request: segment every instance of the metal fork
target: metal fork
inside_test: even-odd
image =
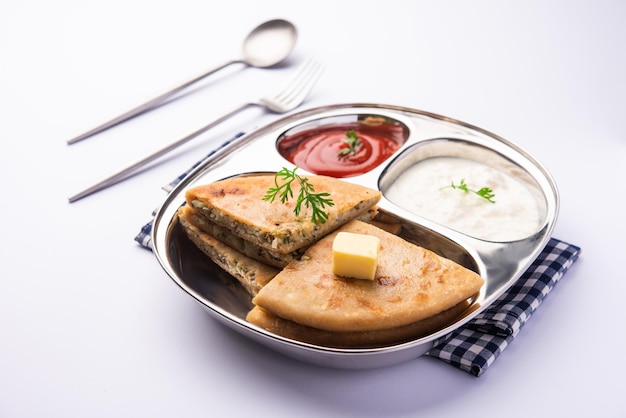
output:
[[[286,113],[298,107],[304,100],[315,85],[323,70],[322,65],[309,58],[299,69],[291,80],[280,90],[276,93],[262,98],[257,101],[242,104],[199,129],[161,149],[79,193],[69,198],[69,202],[72,203],[97,192],[114,185],[133,176],[142,167],[182,145],[239,112],[251,106],[259,106],[277,114]]]

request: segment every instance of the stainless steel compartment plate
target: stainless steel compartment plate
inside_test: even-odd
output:
[[[423,111],[395,106],[372,104],[341,104],[306,110],[286,117],[241,137],[226,147],[219,150],[196,168],[170,193],[157,212],[153,227],[153,250],[161,266],[176,284],[205,308],[214,318],[248,337],[284,354],[310,363],[339,368],[374,368],[398,363],[425,354],[432,346],[434,341],[466,323],[488,306],[514,283],[538,255],[550,238],[558,212],[559,198],[555,182],[545,168],[529,154],[511,142],[485,130],[457,120]],[[383,116],[400,122],[408,128],[408,139],[390,159],[366,174],[343,180],[381,190],[384,195],[379,205],[381,212],[399,219],[405,238],[478,272],[487,282],[466,312],[452,324],[433,333],[411,341],[382,347],[350,349],[317,346],[285,338],[268,332],[245,321],[245,317],[252,304],[249,296],[238,283],[211,262],[186,237],[175,219],[176,210],[185,203],[184,192],[191,187],[246,173],[275,172],[284,166],[293,167],[277,152],[276,142],[280,135],[300,125],[322,125],[338,118],[355,118],[361,115]],[[526,184],[536,198],[543,215],[543,221],[535,233],[523,239],[504,242],[492,242],[474,238],[415,215],[395,205],[384,196],[385,190],[402,170],[420,160],[435,156],[456,156],[474,159],[504,171]]]

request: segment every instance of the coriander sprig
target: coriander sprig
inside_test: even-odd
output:
[[[447,188],[451,188],[473,193],[483,198],[492,203],[497,203],[493,199],[495,196],[492,189],[487,187],[483,187],[478,190],[473,190],[468,187],[464,179],[462,179],[459,185],[455,185],[453,180],[451,183],[451,185],[442,187],[440,190]]]
[[[337,155],[338,159],[346,158],[348,155],[353,154],[355,155],[362,144],[360,139],[354,130],[346,131],[346,138],[343,138],[342,141],[343,143],[347,144],[347,147],[343,147]]]
[[[328,214],[323,210],[327,206],[329,207],[334,206],[334,202],[329,198],[331,194],[326,192],[316,193],[314,187],[306,177],[302,177],[296,173],[297,167],[290,170],[284,167],[277,172],[274,178],[275,187],[268,188],[263,199],[265,201],[273,202],[278,195],[283,204],[293,197],[292,183],[295,181],[299,184],[300,188],[294,209],[296,217],[300,214],[303,202],[305,207],[313,209],[311,219],[316,224],[320,223],[323,224],[328,218]],[[279,179],[283,182],[279,184]]]

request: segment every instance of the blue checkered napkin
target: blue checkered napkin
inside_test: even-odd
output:
[[[579,247],[552,238],[538,257],[516,283],[487,309],[462,327],[439,339],[427,355],[437,358],[479,377],[495,360],[504,349],[509,345],[543,300],[578,257],[580,251]],[[151,235],[153,222],[152,220],[143,226],[135,239],[143,248],[152,249]],[[216,149],[189,169],[163,188],[167,192],[171,191],[188,173],[217,151]],[[227,145],[242,134],[238,135],[221,145],[218,149]]]
[[[551,238],[542,252],[515,284],[496,300],[491,306],[461,328],[439,339],[427,355],[438,358],[478,377],[486,370],[512,341],[555,285],[578,258],[580,251],[579,247]]]

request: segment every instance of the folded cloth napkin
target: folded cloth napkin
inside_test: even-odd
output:
[[[476,376],[480,376],[512,341],[542,302],[579,256],[580,247],[552,238],[531,265],[514,284],[489,307],[465,325],[436,341],[433,348],[426,354],[449,363]]]
[[[580,253],[580,247],[552,238],[538,257],[517,281],[489,307],[463,326],[435,341],[434,346],[426,355],[437,358],[476,376],[483,374],[487,369],[512,341],[552,289],[577,259]],[[151,235],[153,222],[151,221],[142,227],[135,239],[140,245],[148,249],[152,248]],[[192,170],[217,151],[215,150],[169,184],[162,188],[169,192]],[[227,145],[241,134],[221,145],[218,149]]]

